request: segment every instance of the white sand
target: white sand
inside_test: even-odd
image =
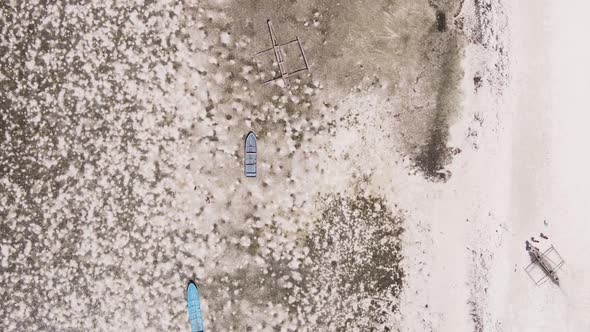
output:
[[[470,70],[477,67],[478,50],[470,46],[467,51],[464,116],[454,127],[459,134],[467,124],[470,110],[476,109],[486,115],[497,114],[497,126],[485,128],[479,138],[480,150],[474,153],[467,150],[455,159],[453,166],[462,175],[454,178],[419,204],[428,211],[423,220],[433,220],[422,229],[416,224],[407,235],[409,239],[428,243],[423,254],[424,243],[413,243],[407,251],[410,260],[416,260],[408,268],[423,275],[408,281],[404,294],[403,330],[468,331],[478,331],[590,331],[590,262],[585,254],[590,247],[587,241],[590,230],[587,217],[590,200],[590,181],[585,173],[590,154],[585,142],[590,142],[590,132],[587,128],[588,111],[585,100],[590,87],[590,50],[587,36],[590,26],[587,16],[589,5],[582,1],[566,4],[547,1],[520,1],[506,7],[509,29],[504,37],[509,39],[510,83],[501,96],[495,95],[488,89],[476,95],[470,92]],[[523,269],[530,261],[523,242],[532,236],[541,241],[540,246],[554,245],[567,263],[560,275],[561,287],[548,282],[539,287],[534,285]],[[549,241],[539,238],[540,231],[549,236]],[[458,137],[455,144],[461,146],[462,138]],[[403,203],[410,205],[415,196]]]
[[[590,329],[590,281],[587,277],[590,272],[590,265],[584,254],[590,247],[587,242],[590,229],[588,224],[589,180],[585,173],[589,158],[587,145],[590,135],[587,126],[588,114],[585,100],[590,83],[589,77],[590,67],[587,61],[590,54],[587,32],[590,26],[587,16],[590,7],[587,2],[579,1],[564,3],[545,1],[523,1],[514,6],[511,13],[514,74],[512,111],[514,115],[510,220],[512,235],[503,247],[508,263],[500,264],[494,274],[494,284],[498,290],[497,311],[504,326],[518,331],[586,331]],[[560,274],[561,286],[546,284],[537,289],[524,277],[521,269],[529,260],[522,254],[523,240],[531,236],[538,236],[541,231],[547,234],[566,262],[565,268]],[[505,271],[512,263],[518,265],[517,273],[505,280]],[[542,223],[545,218],[548,223],[547,227]]]
[[[502,114],[501,133],[495,145],[492,139],[485,153],[498,159],[477,156],[469,159],[468,168],[477,167],[471,180],[464,179],[456,187],[464,196],[460,203],[445,205],[445,228],[455,232],[443,241],[444,233],[435,238],[433,260],[438,268],[428,284],[431,290],[429,296],[436,304],[428,318],[436,331],[473,331],[473,324],[465,316],[465,300],[469,301],[470,289],[475,289],[474,296],[479,302],[482,331],[586,331],[590,329],[590,279],[590,265],[585,253],[590,247],[587,242],[590,229],[588,224],[589,180],[585,173],[589,157],[586,145],[590,137],[587,125],[588,114],[585,100],[590,83],[589,49],[586,35],[590,24],[587,18],[588,4],[581,1],[565,4],[546,1],[521,1],[509,7],[511,84],[498,104],[498,113]],[[524,241],[534,235],[544,247],[552,243],[567,262],[560,275],[561,287],[548,282],[537,288],[522,269],[530,262]],[[455,209],[468,210],[471,204],[477,204],[473,220],[488,224],[456,229],[447,216],[456,216]],[[474,262],[467,263],[467,271],[462,263],[471,258],[462,254],[463,245],[475,242],[472,247],[488,258],[484,267]],[[544,241],[538,235],[542,231],[551,238]],[[489,208],[493,216],[487,216],[484,206]],[[466,105],[479,102],[467,99]],[[475,277],[468,270],[477,270]],[[454,166],[461,167],[459,158]]]

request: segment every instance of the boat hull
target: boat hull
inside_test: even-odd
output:
[[[253,132],[249,132],[246,138],[245,143],[244,154],[245,176],[248,177],[257,177],[257,146],[256,137]]]

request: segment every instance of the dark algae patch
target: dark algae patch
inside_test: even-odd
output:
[[[454,30],[453,26],[447,25],[445,12],[456,12],[457,2],[453,1],[430,1],[430,5],[435,11],[435,19],[431,31],[424,40],[424,45],[429,45],[423,49],[422,57],[424,61],[421,79],[416,81],[414,90],[428,93],[430,97],[424,97],[428,102],[427,106],[422,110],[423,115],[419,116],[420,121],[408,123],[411,138],[406,141],[415,148],[409,151],[414,161],[413,166],[427,179],[434,182],[448,180],[452,174],[446,168],[452,161],[453,157],[461,150],[448,146],[449,128],[461,109],[461,94],[460,85],[464,74],[461,63],[464,42],[459,32]],[[422,134],[416,135],[411,134],[414,130]]]
[[[436,23],[437,29],[439,32],[443,32],[447,29],[446,22],[446,15],[444,12],[440,11],[439,10],[436,14]]]
[[[398,298],[403,286],[404,272],[401,266],[402,257],[400,236],[404,232],[402,215],[387,209],[385,199],[377,196],[366,196],[362,193],[354,197],[348,197],[337,194],[327,194],[319,198],[320,215],[307,230],[298,232],[296,246],[277,246],[272,248],[262,245],[258,250],[251,252],[251,263],[228,273],[223,273],[212,277],[204,283],[208,299],[216,299],[209,302],[209,310],[216,313],[211,322],[212,326],[222,326],[240,331],[248,328],[254,322],[264,325],[302,327],[315,331],[396,331],[395,322],[390,321],[399,308]],[[279,236],[282,231],[278,228],[268,227],[251,236],[253,241],[269,232]],[[288,313],[278,318],[273,308],[281,308],[278,312]],[[252,320],[261,311],[267,312],[264,317]]]
[[[427,144],[421,148],[422,150],[415,160],[415,164],[418,169],[423,172],[424,176],[428,179],[434,181],[447,181],[451,175],[450,171],[444,169],[445,165],[450,163],[454,155],[460,152],[459,149],[447,147],[445,143],[448,133],[441,128],[437,128],[432,131]]]
[[[402,258],[400,236],[403,232],[402,217],[386,209],[384,198],[373,196],[346,197],[337,194],[323,197],[323,209],[321,215],[315,222],[311,232],[306,239],[306,243],[309,248],[309,263],[303,267],[305,286],[304,305],[311,307],[319,329],[338,331],[352,330],[373,331],[388,331],[391,327],[387,320],[398,308],[398,296],[402,288],[404,273],[400,264]]]
[[[416,156],[415,165],[424,175],[428,179],[435,181],[446,181],[451,175],[450,171],[444,169],[452,160],[452,158],[459,150],[447,146],[450,122],[456,114],[460,108],[460,90],[459,86],[463,76],[463,72],[461,66],[461,57],[459,51],[461,48],[461,43],[456,35],[451,34],[445,37],[444,43],[438,52],[439,63],[433,66],[437,66],[439,71],[435,93],[436,97],[434,107],[432,111],[432,118],[429,125],[425,144],[420,147],[418,155]]]

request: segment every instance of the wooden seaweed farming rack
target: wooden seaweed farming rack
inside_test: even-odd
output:
[[[286,87],[289,87],[289,77],[299,72],[309,70],[308,62],[301,43],[298,37],[283,44],[279,44],[277,36],[274,30],[270,18],[267,23],[272,44],[271,48],[256,53],[255,60],[260,78],[263,84],[269,83],[279,79],[282,79]]]

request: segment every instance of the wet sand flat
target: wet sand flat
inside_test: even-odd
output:
[[[207,331],[383,331],[449,329],[455,321],[440,319],[455,309],[465,313],[455,318],[467,327],[485,321],[487,300],[481,289],[486,288],[484,246],[467,253],[459,245],[474,239],[465,233],[484,234],[487,226],[465,226],[465,219],[488,215],[481,196],[490,185],[469,182],[487,173],[485,162],[496,158],[503,117],[494,104],[501,100],[509,80],[503,5],[485,1],[214,1],[69,3],[46,4],[10,3],[0,4],[0,109],[0,203],[1,260],[0,271],[0,330],[187,330],[188,324],[184,291],[188,278],[198,282]],[[293,76],[287,89],[282,81],[261,85],[254,54],[271,46],[266,21],[270,17],[280,42],[299,36],[311,69]],[[257,178],[244,177],[244,139],[250,130],[257,135]],[[447,307],[442,299],[460,282],[468,284]],[[428,287],[444,289],[445,296],[435,296]],[[459,279],[447,282],[448,272]]]

